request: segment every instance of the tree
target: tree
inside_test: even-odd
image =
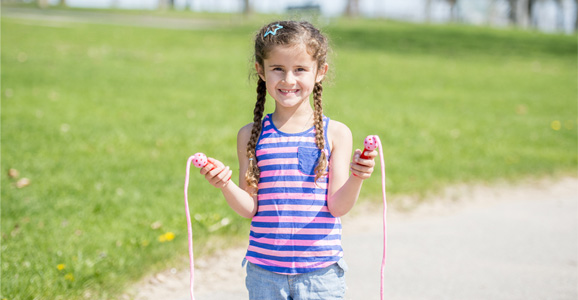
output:
[[[44,9],[48,8],[49,4],[49,1],[47,0],[38,0],[37,3],[40,8]]]
[[[163,10],[172,9],[174,8],[174,0],[159,0],[159,9]]]
[[[243,0],[244,8],[243,7],[243,12],[245,15],[249,15],[253,13],[254,12],[253,7],[250,0]]]
[[[447,1],[450,6],[450,19],[452,22],[456,22],[458,19],[458,14],[457,5],[457,0],[447,0]]]
[[[432,0],[425,0],[424,11],[425,9],[425,19],[427,23],[431,22],[431,4]]]
[[[347,0],[347,4],[345,14],[349,17],[355,17],[359,16],[359,0]]]

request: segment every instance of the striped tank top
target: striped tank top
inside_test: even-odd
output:
[[[341,221],[329,212],[327,204],[327,176],[320,177],[315,185],[315,169],[320,152],[315,143],[315,128],[313,127],[301,133],[290,134],[279,131],[272,122],[271,113],[264,118],[261,134],[256,145],[256,158],[260,172],[258,187],[258,210],[251,223],[250,240],[246,258],[250,262],[262,268],[276,273],[292,275],[306,273],[327,267],[337,262],[343,255],[341,244]],[[324,116],[325,139],[327,142],[327,126],[330,119]],[[326,141],[326,149],[329,159],[331,152]]]

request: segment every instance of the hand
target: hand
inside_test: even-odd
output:
[[[350,165],[350,169],[353,175],[361,179],[366,179],[370,177],[374,170],[375,162],[375,158],[378,154],[376,150],[366,152],[365,155],[370,158],[366,159],[359,158],[362,154],[362,150],[356,149],[354,155],[353,159]]]
[[[232,170],[227,166],[226,166],[221,162],[215,159],[209,157],[208,162],[206,166],[200,169],[200,174],[205,176],[205,177],[210,184],[217,188],[224,188],[230,181],[232,174]]]

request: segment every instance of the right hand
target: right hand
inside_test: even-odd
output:
[[[205,176],[208,182],[215,187],[220,189],[226,187],[230,181],[232,174],[232,170],[230,170],[230,167],[226,166],[221,162],[213,158],[208,157],[208,161],[209,163],[204,167],[200,169],[200,174]]]

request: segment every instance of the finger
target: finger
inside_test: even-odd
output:
[[[374,168],[372,167],[368,167],[361,165],[353,163],[351,163],[351,165],[350,169],[353,175],[354,175],[363,179],[366,179],[370,177],[374,170]]]
[[[227,165],[225,168],[220,169],[220,173],[219,171],[215,176],[211,178],[210,183],[216,186],[227,179],[230,171],[230,169]]]
[[[218,187],[222,188],[226,186],[229,183],[232,176],[232,170],[229,170],[229,171],[225,177],[225,179],[220,183]]]
[[[214,178],[218,176],[225,168],[224,166],[218,166],[209,171],[206,175],[207,180],[211,181],[209,182],[214,182]]]

